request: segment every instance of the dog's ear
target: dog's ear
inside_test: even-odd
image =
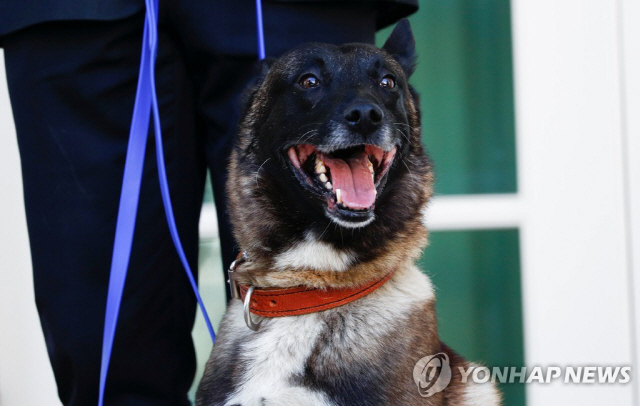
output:
[[[411,76],[415,69],[416,60],[415,49],[415,42],[411,27],[409,20],[405,18],[399,21],[390,36],[385,43],[382,49],[389,53],[393,58],[397,60],[404,70],[407,77]]]
[[[243,99],[246,101],[252,97],[255,92],[262,84],[266,78],[272,67],[277,60],[274,58],[265,58],[267,59],[258,60],[254,67],[253,78],[247,85]]]
[[[256,63],[253,69],[253,77],[247,84],[244,90],[241,94],[236,107],[240,110],[242,118],[246,115],[250,106],[251,101],[259,88],[261,86],[276,60],[275,58],[265,58],[267,59],[260,60]]]
[[[264,80],[268,74],[272,67],[276,61],[276,59],[271,57],[265,59],[259,60],[256,66],[255,71],[255,77],[256,79],[254,85],[260,85]]]

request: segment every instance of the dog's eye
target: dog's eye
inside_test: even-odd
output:
[[[385,75],[380,82],[380,86],[387,89],[391,89],[395,88],[396,84],[394,77],[390,75]]]
[[[300,78],[299,82],[298,82],[300,86],[306,89],[317,87],[320,85],[320,81],[315,75],[311,74],[305,74]]]

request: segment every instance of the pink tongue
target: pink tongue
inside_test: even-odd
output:
[[[376,195],[375,187],[371,173],[368,167],[370,161],[365,153],[362,152],[345,160],[337,158],[333,158],[323,154],[319,154],[326,166],[330,169],[331,175],[331,180],[334,192],[339,188],[341,191],[341,196],[342,204],[353,209],[367,209],[373,205]]]

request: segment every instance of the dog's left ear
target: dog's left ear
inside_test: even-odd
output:
[[[398,61],[404,70],[407,77],[411,76],[415,69],[416,62],[415,47],[415,42],[411,27],[409,20],[405,18],[399,21],[390,36],[387,40],[382,48]]]

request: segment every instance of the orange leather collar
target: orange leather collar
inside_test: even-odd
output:
[[[261,317],[278,317],[302,315],[334,308],[347,304],[365,296],[378,288],[392,277],[394,270],[385,276],[364,285],[352,288],[344,288],[324,289],[303,287],[279,288],[261,288],[255,287],[250,298],[250,312]],[[238,283],[231,278],[232,288],[236,288],[240,299],[244,302],[250,286]]]

